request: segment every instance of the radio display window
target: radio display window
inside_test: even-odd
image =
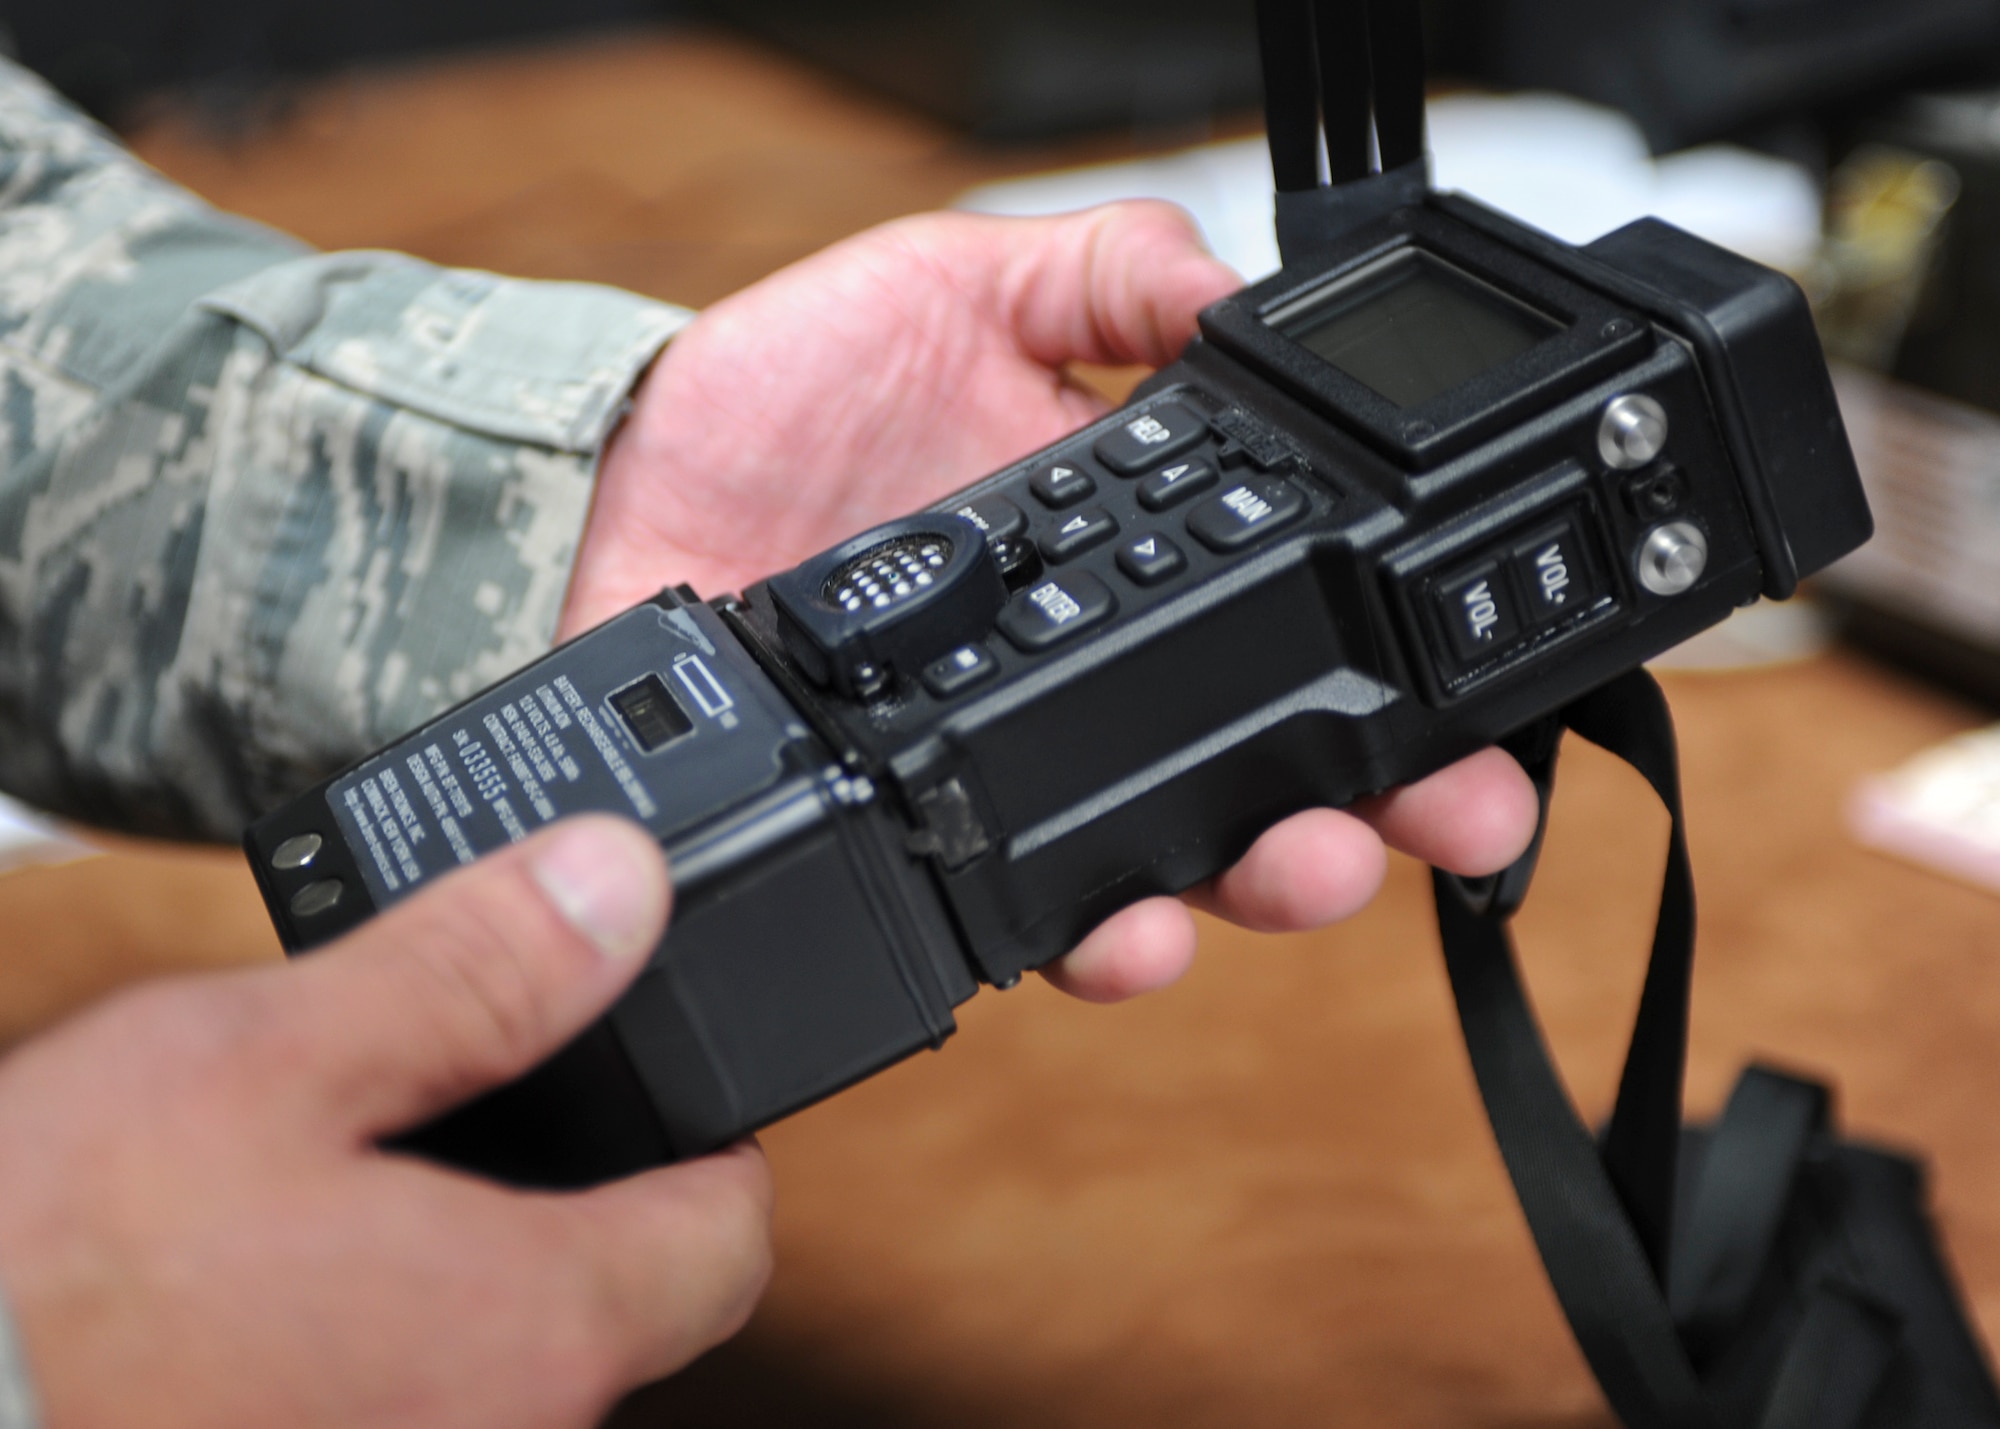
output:
[[[1265,319],[1277,331],[1402,409],[1418,407],[1505,364],[1563,330],[1564,325],[1421,250],[1408,248],[1328,289],[1287,305]]]

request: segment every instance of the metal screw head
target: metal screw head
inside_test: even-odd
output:
[[[1648,464],[1659,456],[1667,443],[1669,427],[1666,411],[1655,399],[1641,394],[1627,394],[1614,399],[1607,407],[1601,420],[1598,437],[1600,455],[1609,466],[1618,470],[1635,470]]]
[[[338,879],[324,879],[308,885],[296,894],[291,901],[290,908],[294,915],[303,918],[310,918],[330,911],[341,902],[345,891],[343,882]]]
[[[310,866],[323,847],[323,839],[318,833],[307,833],[285,840],[273,853],[270,860],[273,868],[282,871],[293,871]]]
[[[1638,577],[1641,585],[1649,592],[1662,597],[1676,596],[1693,587],[1705,571],[1709,550],[1705,534],[1689,522],[1676,522],[1656,528],[1648,534],[1640,549],[1638,561]]]

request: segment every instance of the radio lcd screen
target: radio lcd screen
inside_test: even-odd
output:
[[[1560,324],[1419,250],[1409,248],[1333,288],[1283,308],[1267,320],[1281,333],[1401,408],[1413,408],[1498,367],[1561,330]]]

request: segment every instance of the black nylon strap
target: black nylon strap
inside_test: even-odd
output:
[[[1829,1283],[1818,1289],[1791,1341],[1758,1429],[1865,1429],[1871,1404],[1890,1369],[1900,1325],[1895,1316],[1873,1303],[1865,1294],[1850,1287]]]
[[[1458,879],[1439,872],[1434,879],[1441,938],[1472,1066],[1500,1148],[1558,1298],[1607,1398],[1628,1429],[1709,1429],[1714,1419],[1669,1312],[1659,1276],[1668,1251],[1693,931],[1692,883],[1686,855],[1670,716],[1655,682],[1643,670],[1630,673],[1565,710],[1561,722],[1639,768],[1667,806],[1674,823],[1660,920],[1634,1040],[1605,1152],[1601,1154],[1564,1091],[1522,990],[1503,907],[1483,906]]]
[[[1772,1252],[1803,1161],[1811,1145],[1827,1133],[1830,1100],[1824,1086],[1755,1065],[1742,1075],[1709,1139],[1688,1211],[1679,1223],[1669,1280],[1670,1304],[1682,1337],[1697,1365],[1719,1352],[1738,1330]]]
[[[1671,816],[1670,839],[1651,957],[1613,1115],[1604,1139],[1603,1162],[1630,1215],[1659,1283],[1665,1283],[1672,1226],[1695,928],[1693,877],[1684,836],[1677,753],[1670,712],[1656,683],[1642,670],[1627,675],[1564,710],[1564,723],[1582,737],[1625,760],[1645,777]]]
[[[1747,1073],[1709,1144],[1678,1256],[1673,1246],[1674,1194],[1694,931],[1694,905],[1670,712],[1652,677],[1637,669],[1563,710],[1556,721],[1623,759],[1645,776],[1671,815],[1672,828],[1652,955],[1613,1119],[1601,1147],[1593,1140],[1564,1091],[1522,988],[1507,922],[1518,906],[1534,854],[1510,875],[1471,883],[1437,872],[1434,883],[1442,943],[1473,1070],[1506,1165],[1559,1301],[1607,1399],[1627,1429],[1719,1429],[1718,1413],[1705,1392],[1664,1289],[1670,1262],[1680,1311],[1702,1347],[1736,1334],[1775,1246],[1800,1165],[1827,1122],[1824,1089],[1760,1068]],[[1822,1284],[1787,1346],[1758,1429],[1860,1429],[1900,1343],[1901,1319],[1852,1286]],[[1545,815],[1559,731],[1538,730],[1510,742],[1542,789]]]

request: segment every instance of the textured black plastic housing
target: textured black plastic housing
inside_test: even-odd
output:
[[[609,623],[254,827],[247,846],[288,947],[309,948],[473,854],[519,833],[573,807],[620,808],[656,830],[681,885],[676,920],[648,973],[606,1021],[545,1070],[422,1134],[430,1151],[519,1179],[568,1184],[715,1147],[950,1033],[952,1008],[982,981],[1005,987],[1138,898],[1180,892],[1228,867],[1276,819],[1409,782],[1515,731],[1861,543],[1870,523],[1803,297],[1789,281],[1660,223],[1638,224],[1580,253],[1462,199],[1429,197],[1374,218],[1202,316],[1202,337],[1119,412],[939,504],[1020,515],[1006,607],[949,619],[944,597],[907,628],[869,630],[897,667],[865,693],[799,652],[775,586],[810,595],[829,567],[882,535],[868,532],[785,578],[700,607],[675,594]],[[1410,408],[1399,407],[1286,337],[1284,314],[1377,271],[1403,247],[1549,319],[1550,336]],[[694,733],[650,752],[621,725],[611,695],[651,677],[681,701]],[[1656,450],[1608,447],[1606,421],[1637,403],[1662,415]],[[1053,462],[1091,478],[1083,506],[1032,480]],[[304,834],[326,845],[312,866],[280,870],[279,848]],[[480,795],[453,842],[447,772]],[[1698,579],[1662,581],[1661,550],[1697,550]],[[307,890],[330,878],[347,892],[330,910]],[[536,724],[563,714],[603,742]]]

